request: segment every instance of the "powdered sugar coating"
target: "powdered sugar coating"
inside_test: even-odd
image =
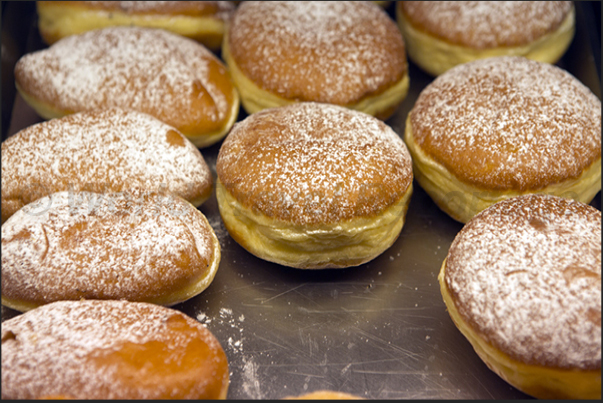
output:
[[[73,191],[55,193],[26,206],[9,218],[2,226],[2,296],[9,300],[34,306],[60,300],[77,300],[81,298],[108,299],[123,299],[161,303],[170,306],[182,300],[173,300],[172,294],[195,285],[208,275],[209,267],[220,256],[216,253],[217,241],[209,224],[202,214],[189,203],[175,196],[140,191],[106,194]]]
[[[461,230],[452,243],[446,261],[445,282],[463,319],[482,337],[512,358],[528,364],[568,369],[601,369],[601,212],[593,207],[568,199],[543,195],[529,195],[499,202],[476,216]]]
[[[476,61],[455,67],[438,77],[422,91],[410,114],[413,137],[422,150],[461,180],[483,188],[527,190],[539,189],[578,176],[601,157],[601,102],[589,89],[567,72],[555,66],[518,57],[495,57]]]
[[[443,40],[453,43],[478,49],[518,46],[530,43],[557,29],[567,16],[573,6],[571,1],[400,1],[397,6],[401,8],[407,20],[420,29]]]
[[[31,126],[10,137],[2,143],[2,200],[3,218],[17,209],[43,196],[62,190],[86,190],[98,192],[117,192],[138,188],[159,192],[169,191],[197,204],[208,197],[213,185],[211,173],[201,153],[181,134],[173,128],[146,114],[112,109],[104,111],[83,112]],[[15,200],[15,206],[7,207],[10,200]]]
[[[217,398],[203,393],[216,384],[228,383],[228,373],[219,366],[227,360],[220,344],[205,326],[177,311],[151,304],[120,301],[67,301],[50,304],[3,322],[2,327],[2,399],[33,399],[45,396],[60,395],[78,399],[169,398],[171,394],[181,398]],[[166,374],[153,385],[127,371],[143,373],[150,379],[156,379],[161,370],[153,367],[151,356],[144,368],[136,368],[135,357],[126,357],[122,360],[107,364],[97,361],[112,354],[116,354],[129,343],[137,346],[139,354],[147,349],[158,348],[155,352],[167,355],[165,366],[171,365],[180,369],[181,373]],[[197,364],[188,369],[184,366],[191,362],[185,353],[196,346],[205,346],[207,357],[196,356]],[[192,387],[184,382],[177,383],[178,377],[189,377],[196,376]],[[205,367],[206,374],[215,371],[214,379],[210,379],[212,375],[204,377],[198,367]],[[188,385],[189,389],[177,390]]]
[[[221,128],[230,115],[232,107],[233,89],[227,70],[220,60],[202,45],[192,40],[163,30],[137,27],[109,27],[63,38],[49,48],[22,56],[15,68],[16,83],[29,95],[66,113],[110,107],[118,107],[148,113],[188,134],[197,131],[211,132]]]
[[[400,138],[389,126],[369,115],[334,105],[314,103],[299,103],[284,107],[265,110],[250,116],[235,125],[221,147],[217,162],[217,175],[228,191],[244,205],[271,217],[302,224],[332,223],[356,217],[367,217],[377,214],[400,200],[412,183],[412,164],[409,152]]]
[[[258,86],[285,98],[345,105],[357,102],[367,96],[377,94],[401,80],[407,72],[407,64],[403,39],[396,25],[381,8],[369,2],[290,1],[286,2],[243,2],[234,13],[228,31],[230,53],[240,70]]]

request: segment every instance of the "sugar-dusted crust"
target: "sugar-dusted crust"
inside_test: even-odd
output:
[[[298,396],[288,396],[283,399],[287,400],[364,400],[364,399],[355,395],[349,393],[337,391],[327,390],[319,390],[312,392],[304,393]]]
[[[223,38],[226,22],[235,8],[234,2],[226,1],[37,1],[37,9],[39,20],[38,25],[41,36],[47,44],[52,44],[66,36],[79,34],[90,30],[119,25],[148,27],[164,29],[189,38],[195,39],[211,49],[219,49]]]
[[[79,399],[224,399],[227,393],[229,378],[227,358],[217,339],[201,324],[178,311],[152,304],[117,301],[84,300],[55,302],[2,322],[2,399],[33,399],[52,396]]]
[[[518,11],[523,7],[534,8],[551,6],[553,2],[405,2],[396,3],[396,20],[404,38],[409,58],[423,70],[434,76],[440,75],[452,67],[479,59],[503,56],[521,56],[529,59],[552,64],[557,62],[566,52],[574,37],[575,31],[575,8],[572,6],[561,23],[552,30],[539,35],[528,35],[527,33],[534,34],[535,28],[542,28],[550,13],[544,13],[545,20],[531,19],[527,24],[531,28],[524,31],[523,18],[505,20],[504,23],[482,24],[492,19],[508,17],[515,7]],[[457,13],[453,12],[437,15],[442,25],[452,30],[448,33],[465,38],[467,41],[451,42],[446,34],[439,35],[414,24],[411,16],[407,16],[403,9],[413,7],[419,8],[426,7],[424,3],[438,3],[426,6],[457,9]],[[476,24],[468,26],[462,22],[468,19],[477,19]],[[426,12],[423,16],[430,20],[435,16],[425,10],[420,10]],[[502,13],[494,8],[503,7]],[[492,14],[485,17],[479,14]],[[483,30],[483,39],[479,39]],[[406,3],[422,3],[410,5]],[[531,5],[525,3],[536,3]]]
[[[445,283],[461,316],[473,329],[490,343],[520,362],[558,368],[584,370],[601,368],[601,212],[586,204],[554,196],[540,195],[526,195],[497,203],[476,216],[457,235],[450,248],[446,261]]]
[[[215,277],[220,261],[220,245],[211,227],[202,213],[189,203],[174,195],[140,191],[101,194],[88,192],[65,191],[52,194],[26,206],[9,218],[2,226],[2,304],[21,311],[59,300],[102,299],[120,299],[148,302],[169,306],[191,298],[206,289]]]
[[[22,206],[58,191],[73,190],[84,190],[96,192],[119,192],[139,188],[149,191],[172,192],[199,207],[210,195],[214,186],[211,172],[202,155],[184,136],[172,127],[148,115],[136,112],[129,112],[114,108],[103,111],[84,112],[30,126],[10,137],[2,143],[2,189],[2,223]]]
[[[358,217],[373,217],[399,200],[412,184],[412,163],[407,149],[400,137],[388,126],[374,117],[338,106],[318,103],[300,103],[284,107],[266,110],[253,115],[235,125],[220,149],[216,167],[218,176],[226,189],[245,206],[279,220],[302,224],[334,223]]]
[[[514,47],[523,45],[533,42],[557,29],[567,17],[573,6],[571,1],[415,1],[403,1],[396,4],[405,20],[418,30],[449,43],[476,49],[486,49],[502,47]]]
[[[159,29],[132,27],[110,27],[64,38],[47,49],[25,55],[16,63],[15,76],[17,88],[37,111],[45,118],[60,117],[74,112],[116,107],[147,113],[172,126],[180,131],[199,147],[204,147],[214,143],[224,137],[238,115],[239,101],[238,94],[223,63],[202,45],[184,37]]]
[[[322,102],[346,106],[358,103],[367,98],[373,97],[402,82],[407,76],[407,63],[403,39],[396,25],[380,7],[364,2],[244,2],[237,8],[229,25],[227,37],[230,64],[235,64],[242,75],[263,90],[288,100]]]
[[[412,164],[409,153],[401,139],[391,128],[372,116],[335,105],[312,103],[299,103],[261,111],[236,124],[221,147],[216,166],[218,178],[216,193],[222,219],[233,238],[250,252],[266,260],[293,267],[307,269],[340,268],[362,264],[374,258],[392,245],[401,231],[412,192]]]
[[[555,66],[518,57],[500,57],[475,61],[453,68],[437,78],[421,92],[410,114],[413,141],[425,154],[452,173],[459,181],[490,191],[534,191],[559,182],[578,177],[601,159],[601,104],[599,99],[585,86],[567,72]]]

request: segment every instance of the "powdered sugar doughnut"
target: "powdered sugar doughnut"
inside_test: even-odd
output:
[[[288,396],[283,399],[287,400],[364,400],[363,398],[344,392],[328,390],[318,390],[316,391],[302,394],[298,396]]]
[[[113,108],[108,110],[78,113],[27,127],[9,138],[2,143],[1,200],[2,222],[24,206],[42,197],[59,191],[80,190],[104,193],[120,192],[135,189],[160,192],[171,192],[198,206],[208,199],[213,189],[213,179],[209,168],[199,150],[174,128],[146,114]]]
[[[67,191],[52,194],[26,206],[9,218],[2,226],[2,304],[23,312],[41,305],[60,300],[99,299],[121,299],[154,303],[169,306],[187,300],[205,290],[214,279],[220,260],[220,246],[213,230],[202,213],[189,203],[177,196],[139,191],[102,194],[87,192]]]
[[[452,319],[487,365],[510,384],[537,398],[601,399],[601,212],[593,207],[573,200],[547,195],[526,195],[502,201],[488,208],[469,221],[454,239],[439,275],[442,294]]]
[[[396,18],[408,47],[409,58],[426,71],[434,75],[438,75],[455,66],[478,59],[501,56],[521,56],[534,60],[550,63],[556,63],[565,52],[573,39],[575,28],[575,13],[572,1],[401,1],[396,3]]]
[[[438,77],[422,91],[408,116],[404,138],[413,158],[416,180],[430,195],[439,207],[456,220],[466,222],[479,211],[502,199],[528,193],[545,193],[572,198],[588,204],[601,188],[601,102],[589,89],[567,72],[555,66],[519,57],[501,57],[479,60],[455,67]]]
[[[238,116],[239,101],[238,94],[223,63],[208,50],[197,42],[163,30],[133,27],[110,27],[64,38],[47,49],[24,55],[15,66],[16,86],[25,101],[33,107],[39,115],[47,119],[59,117],[76,112],[117,107],[147,113],[176,128],[191,140],[197,147],[206,147],[222,139]]]
[[[291,1],[287,2],[243,2],[235,11],[226,32],[222,53],[241,95],[243,105],[248,113],[301,101],[328,103],[349,107],[384,119],[391,115],[407,94],[409,83],[407,64],[403,39],[395,23],[380,7],[369,2],[320,2]]]
[[[47,44],[52,44],[64,37],[110,26],[137,26],[163,29],[196,40],[211,49],[219,50],[223,38],[226,22],[235,7],[234,2],[226,1],[37,1],[38,26],[41,36]]]
[[[55,302],[2,322],[2,399],[72,398],[77,399],[224,399],[227,393],[229,378],[227,358],[218,340],[203,325],[178,311],[152,304],[121,301],[82,300]]]
[[[412,190],[412,163],[406,147],[398,135],[380,120],[363,113],[334,105],[314,103],[299,103],[261,111],[236,124],[222,145],[217,160],[217,199],[224,224],[232,237],[251,253],[266,260],[293,267],[311,269],[354,266],[369,261],[391,246],[401,231]]]

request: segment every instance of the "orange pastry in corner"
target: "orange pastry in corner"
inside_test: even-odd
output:
[[[589,205],[569,199],[545,195],[525,195],[501,201],[473,217],[456,236],[451,245],[438,277],[443,298],[452,320],[488,367],[510,384],[529,395],[543,399],[601,399],[601,212]]]
[[[153,304],[110,300],[57,301],[2,322],[2,400],[62,397],[81,400],[172,399],[226,399],[229,383],[228,358],[216,337],[202,324],[178,311]]]

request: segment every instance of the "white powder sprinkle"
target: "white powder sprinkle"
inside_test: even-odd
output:
[[[460,313],[480,335],[512,357],[523,362],[567,368],[600,369],[601,355],[601,212],[590,206],[568,199],[543,195],[529,195],[497,203],[476,216],[462,229],[451,245],[446,264],[446,284],[454,297]]]
[[[529,43],[557,29],[569,13],[572,6],[572,1],[404,1],[399,4],[408,20],[418,27],[438,37],[451,42],[480,49],[507,46],[517,46]]]
[[[414,141],[429,155],[443,165],[457,177],[476,185],[490,189],[538,189],[550,184],[577,177],[601,157],[601,102],[589,89],[567,72],[555,66],[518,57],[496,57],[471,62],[456,67],[439,76],[422,91],[410,114]]]
[[[111,399],[124,397],[119,394],[132,387],[114,375],[116,365],[99,365],[95,359],[114,353],[126,343],[132,343],[142,349],[146,343],[161,344],[174,363],[183,359],[183,348],[193,340],[207,343],[210,348],[219,348],[218,342],[202,325],[179,312],[152,304],[131,303],[123,301],[91,301],[66,301],[54,303],[25,313],[2,323],[2,394],[15,399],[34,399],[41,396],[62,395],[76,398]],[[142,398],[159,398],[157,388],[140,387],[136,389]],[[184,326],[193,331],[182,331]],[[195,393],[195,387],[190,392]]]
[[[298,103],[286,107],[261,111],[236,124],[222,145],[216,167],[219,178],[228,190],[243,203],[267,215],[306,223],[329,222],[354,217],[370,215],[383,210],[399,200],[412,183],[412,163],[407,148],[399,136],[388,126],[374,117],[339,106],[315,103]]]
[[[202,214],[186,201],[176,197],[142,192],[108,195],[84,192],[59,192],[28,205],[9,218],[2,226],[2,295],[8,298],[40,304],[58,300],[88,298],[152,301],[195,283],[206,274],[216,247],[212,230]]]
[[[356,102],[370,94],[379,92],[400,80],[407,69],[405,50],[403,39],[395,23],[381,8],[369,2],[328,1],[275,1],[271,2],[244,2],[237,8],[230,23],[229,34],[230,51],[239,68],[253,81],[266,89],[291,99],[322,102],[344,105]]]
[[[163,30],[137,27],[110,27],[64,38],[47,49],[25,55],[18,62],[15,68],[15,80],[30,95],[63,111],[73,111],[92,110],[114,106],[148,113],[185,132],[184,125],[197,121],[220,122],[228,116],[231,108],[226,96],[209,76],[210,64],[217,65],[221,75],[227,75],[225,66],[207,49],[195,41]]]
[[[195,203],[212,185],[213,181],[210,170],[198,149],[181,134],[171,127],[148,115],[138,112],[110,109],[104,111],[84,112],[40,123],[22,130],[2,143],[2,206],[4,210],[6,200],[20,199],[26,204],[34,200],[35,194],[47,195],[53,192],[78,189],[99,192],[118,192],[138,188],[159,192],[169,191]]]

